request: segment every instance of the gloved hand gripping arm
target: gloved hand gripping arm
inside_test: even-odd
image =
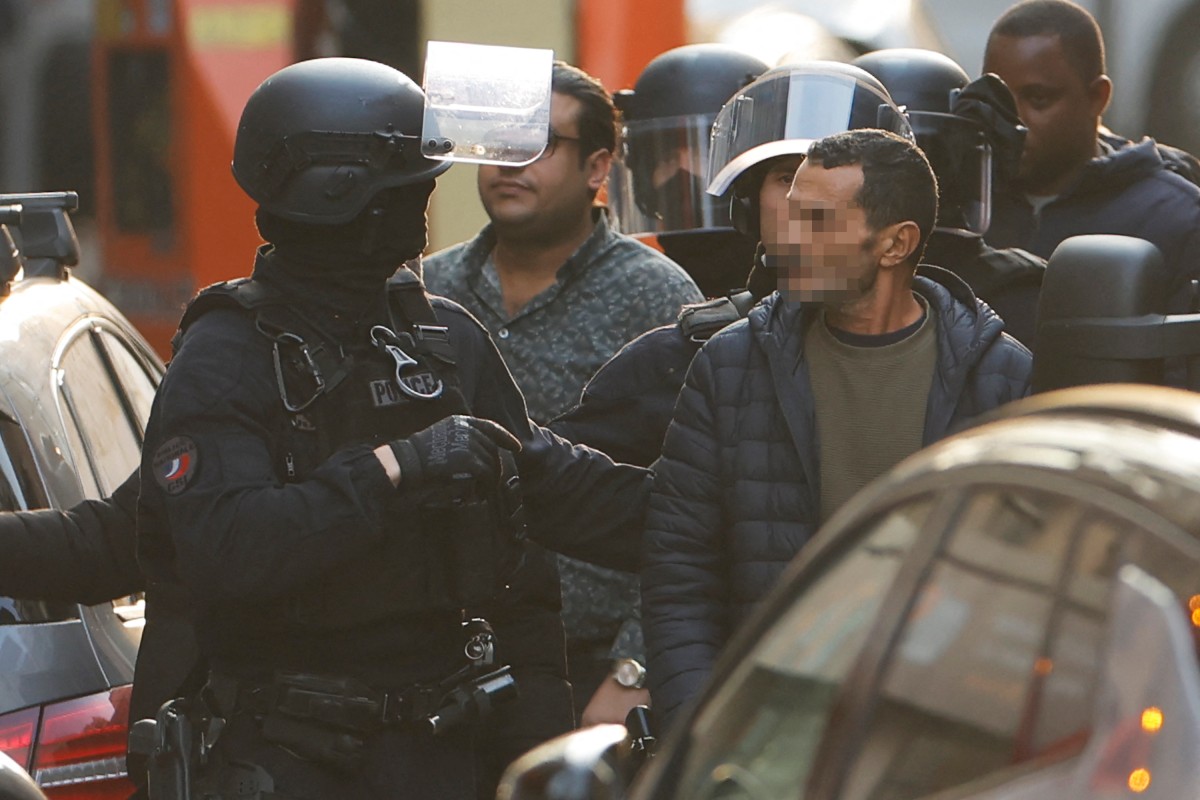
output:
[[[484,484],[497,482],[501,469],[499,450],[504,449],[515,453],[521,450],[521,442],[501,426],[489,420],[453,414],[406,438],[395,440],[376,449],[375,453],[394,485],[410,489],[427,483],[451,481],[479,481]]]

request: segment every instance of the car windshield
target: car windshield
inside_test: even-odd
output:
[[[796,798],[800,795],[827,724],[833,700],[864,645],[870,626],[929,511],[929,502],[920,501],[891,513],[865,532],[798,596],[797,601],[780,615],[698,715],[690,731],[689,749],[675,798]]]

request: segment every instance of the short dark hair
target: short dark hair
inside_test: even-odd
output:
[[[554,61],[551,87],[553,92],[572,97],[580,102],[581,108],[578,119],[579,137],[579,156],[581,166],[592,153],[602,149],[616,151],[616,113],[611,96],[600,81],[579,68],[562,61]]]
[[[1026,38],[1033,36],[1059,36],[1065,55],[1084,82],[1088,84],[1105,73],[1105,51],[1102,33],[1096,20],[1086,9],[1068,0],[1025,0],[1008,9],[994,24],[989,34],[988,49],[996,37]]]
[[[916,222],[920,232],[920,241],[909,259],[914,265],[920,260],[937,217],[938,193],[936,177],[924,153],[912,142],[888,131],[873,129],[857,129],[836,134],[814,142],[808,149],[807,161],[816,163],[828,169],[844,166],[862,166],[863,184],[853,201],[864,210],[868,225],[875,231],[892,224],[908,221]]]

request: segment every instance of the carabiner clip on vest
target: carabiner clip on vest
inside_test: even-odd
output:
[[[280,396],[286,410],[292,413],[297,413],[309,408],[326,390],[326,381],[315,361],[308,345],[299,335],[283,332],[276,335],[273,351],[274,367]],[[290,399],[284,376],[281,352],[281,345],[296,346],[302,360],[301,365],[313,380],[315,389],[309,398],[300,403],[293,403]],[[298,359],[292,359],[292,363],[297,363]]]
[[[440,397],[444,389],[444,382],[439,378],[435,378],[428,391],[423,391],[419,388],[420,384],[415,385],[404,377],[403,373],[406,368],[419,365],[418,361],[403,350],[401,346],[406,339],[415,352],[416,348],[412,344],[412,338],[407,334],[398,334],[385,326],[376,324],[370,331],[371,341],[379,350],[393,359],[395,363],[395,378],[398,388],[411,398],[422,400],[432,400]]]

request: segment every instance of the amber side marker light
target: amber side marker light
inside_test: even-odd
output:
[[[1162,710],[1156,707],[1149,707],[1142,712],[1141,721],[1141,726],[1144,731],[1148,733],[1156,733],[1163,727],[1164,717]]]
[[[1141,793],[1147,790],[1151,783],[1151,773],[1146,769],[1142,768],[1134,770],[1129,776],[1128,781],[1128,786],[1130,790],[1136,793]]]

